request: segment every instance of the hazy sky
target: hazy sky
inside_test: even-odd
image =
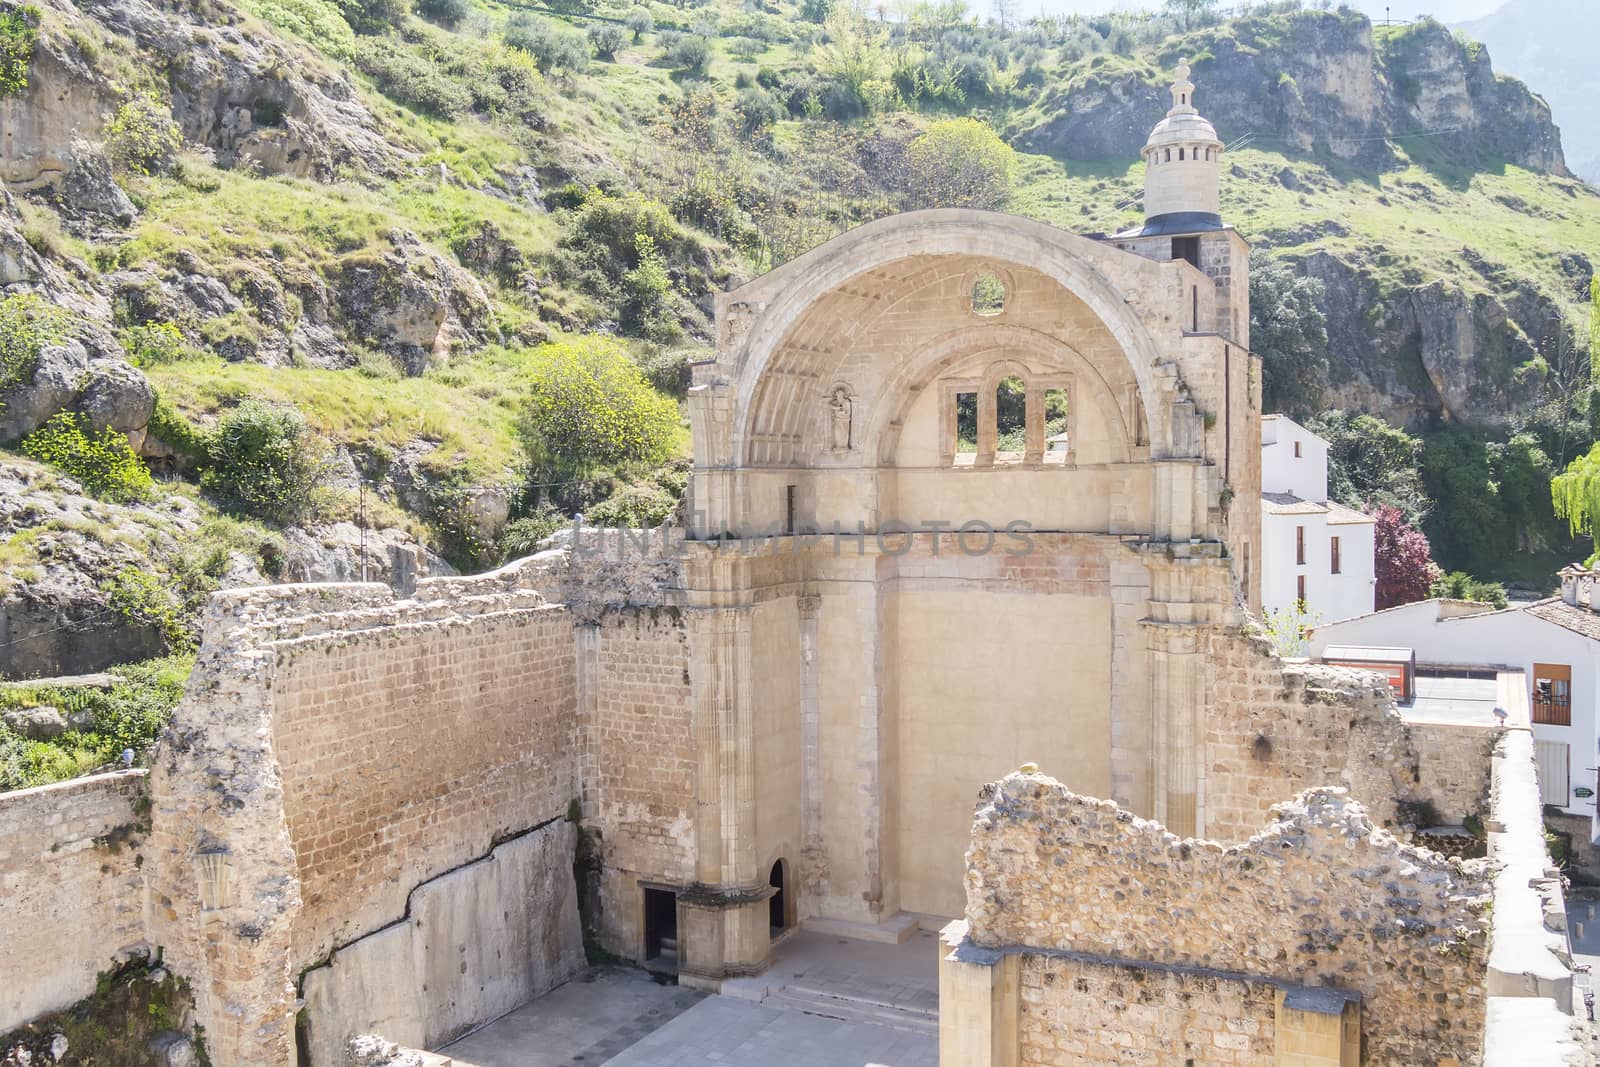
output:
[[[1420,15],[1429,14],[1446,23],[1454,23],[1483,16],[1503,5],[1507,0],[1387,0],[1395,18],[1415,18]],[[1114,10],[1135,10],[1156,8],[1162,5],[1158,0],[1019,0],[1019,12],[1025,15],[1041,13],[1078,13],[1091,14]],[[1385,0],[1349,0],[1351,5],[1375,17],[1384,17]],[[969,9],[986,16],[993,0],[968,0]],[[1223,6],[1232,6],[1225,0]]]

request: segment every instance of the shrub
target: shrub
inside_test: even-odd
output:
[[[546,505],[531,515],[516,519],[507,524],[499,536],[498,547],[501,560],[508,561],[531,555],[539,550],[539,544],[566,525],[568,520],[554,508]]]
[[[165,577],[136,567],[125,567],[100,587],[107,594],[109,607],[128,620],[152,626],[160,631],[169,651],[189,651],[192,647],[192,639],[184,623],[180,605],[174,596]]]
[[[607,23],[595,23],[588,28],[588,36],[597,55],[604,60],[612,60],[615,55],[628,41],[628,33],[626,29],[618,25]]]
[[[124,750],[134,750],[136,762],[163,732],[180,697],[193,664],[191,656],[174,656],[110,668],[115,680],[108,691],[89,688],[16,687],[0,690],[0,709],[47,705],[59,708],[81,723],[51,741],[27,741],[0,725],[0,791],[47,784],[115,763]]]
[[[666,52],[666,58],[676,68],[693,73],[703,73],[711,57],[711,43],[705,38],[692,33],[679,38]]]
[[[907,159],[911,199],[914,207],[959,207],[995,210],[1003,207],[1010,198],[1015,167],[1015,152],[986,125],[972,118],[959,118],[935,123],[907,147]]]
[[[449,28],[457,27],[466,20],[471,10],[468,0],[417,0],[416,9],[421,16],[439,25]]]
[[[588,526],[614,528],[653,528],[659,526],[669,518],[677,504],[678,498],[657,485],[628,485],[592,508],[584,514],[584,524]]]
[[[123,332],[122,343],[130,359],[136,366],[146,367],[177,362],[196,354],[187,344],[180,330],[172,322],[156,322],[133,326]]]
[[[33,294],[16,294],[0,299],[0,395],[31,380],[38,358],[43,348],[65,336],[68,324],[66,313]]]
[[[636,233],[635,238],[636,266],[623,276],[625,299],[623,307],[624,317],[645,336],[658,341],[676,340],[678,325],[670,316],[671,299],[673,292],[672,281],[664,261],[652,238],[646,233]]]
[[[739,128],[744,135],[751,137],[759,135],[784,117],[785,110],[776,97],[765,89],[753,87],[739,90],[734,105],[734,109],[739,118]]]
[[[471,109],[474,101],[469,91],[436,65],[413,53],[395,48],[392,41],[375,39],[359,42],[356,61],[358,68],[373,78],[381,92],[397,102],[421,112],[443,118],[457,117]]]
[[[1498,609],[1504,609],[1509,603],[1503,584],[1478,579],[1462,571],[1453,571],[1441,575],[1434,581],[1429,592],[1430,597],[1463,600],[1489,604]]]
[[[355,54],[355,35],[337,6],[327,0],[250,0],[249,7],[258,17],[305,40],[327,56],[346,61]]]
[[[560,341],[547,346],[530,382],[531,394],[518,424],[535,470],[568,473],[632,463],[659,463],[670,454],[679,424],[676,404],[652,389],[620,343],[596,336]]]
[[[663,394],[680,399],[686,397],[691,381],[690,361],[691,355],[690,350],[678,348],[658,348],[639,360],[641,369],[652,386]]]
[[[24,454],[57,467],[79,482],[91,493],[116,501],[146,500],[152,493],[153,483],[150,473],[130,447],[124,435],[108,428],[95,433],[74,413],[60,412],[23,440],[19,446]]]
[[[112,161],[127,171],[147,175],[160,173],[170,168],[181,145],[180,131],[167,106],[152,91],[133,95],[119,107],[105,131],[105,140],[107,152]]]
[[[533,57],[541,72],[546,73],[561,70],[581,72],[588,66],[589,46],[586,38],[581,34],[560,28],[550,20],[520,14],[510,19],[503,33],[503,40],[509,46],[520,49]]]
[[[324,473],[322,459],[301,415],[291,407],[271,405],[257,400],[247,400],[221,417],[212,438],[201,485],[244,513],[286,524],[315,513]]]
[[[404,24],[408,9],[406,0],[339,0],[341,10],[346,21],[357,34],[368,36],[379,35]]]
[[[27,89],[29,70],[40,23],[40,9],[31,5],[12,7],[8,5],[0,9],[0,97],[23,94]]]
[[[626,26],[633,36],[633,40],[636,44],[642,39],[643,35],[654,30],[654,22],[649,10],[641,6],[630,11],[626,18]]]
[[[766,43],[758,39],[750,37],[735,37],[729,44],[729,50],[733,55],[746,62],[753,62],[766,48]]]

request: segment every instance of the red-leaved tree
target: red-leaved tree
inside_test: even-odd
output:
[[[1400,509],[1392,506],[1380,506],[1372,513],[1375,520],[1375,603],[1378,610],[1426,599],[1439,570],[1432,560],[1429,542],[1421,531],[1406,522]]]

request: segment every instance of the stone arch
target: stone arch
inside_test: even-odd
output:
[[[1086,239],[1034,221],[1000,213],[943,208],[891,216],[861,226],[809,252],[741,290],[739,296],[758,303],[766,291],[773,294],[744,337],[735,377],[731,454],[740,465],[747,456],[758,390],[769,364],[791,330],[820,299],[870,271],[918,256],[961,256],[986,264],[988,270],[1011,265],[1039,272],[1082,301],[1119,344],[1135,379],[1150,431],[1152,456],[1164,454],[1168,444],[1155,370],[1160,361],[1154,339],[1127,300],[1091,260],[1103,249]]]
[[[948,366],[979,351],[991,350],[997,353],[1036,353],[1057,362],[1075,375],[1080,385],[1077,403],[1092,403],[1106,423],[1120,432],[1122,461],[1129,461],[1136,440],[1111,385],[1094,363],[1063,339],[1030,328],[1000,324],[991,326],[972,325],[937,338],[899,366],[884,381],[885,396],[899,398],[895,404],[880,404],[863,426],[860,446],[864,454],[875,455],[880,466],[891,466],[898,444],[898,430],[905,415],[921,389]],[[1018,367],[1014,357],[1008,363]]]

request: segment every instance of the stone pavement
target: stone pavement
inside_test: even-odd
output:
[[[440,1050],[458,1067],[598,1067],[706,998],[702,993],[657,981],[642,970],[620,967],[596,967],[545,995]]]
[[[693,1064],[735,1067],[937,1067],[937,936],[919,931],[900,946],[872,943],[801,931],[777,947],[773,964],[763,975],[724,983],[724,995],[712,996],[657,982],[640,970],[599,967],[442,1050],[457,1067],[682,1067]]]
[[[725,996],[709,997],[609,1062],[610,1067],[703,1067],[925,1067],[938,1067],[938,1040],[935,1032],[904,1030],[880,1023],[848,1020],[814,1014],[792,1004],[755,1003]]]

